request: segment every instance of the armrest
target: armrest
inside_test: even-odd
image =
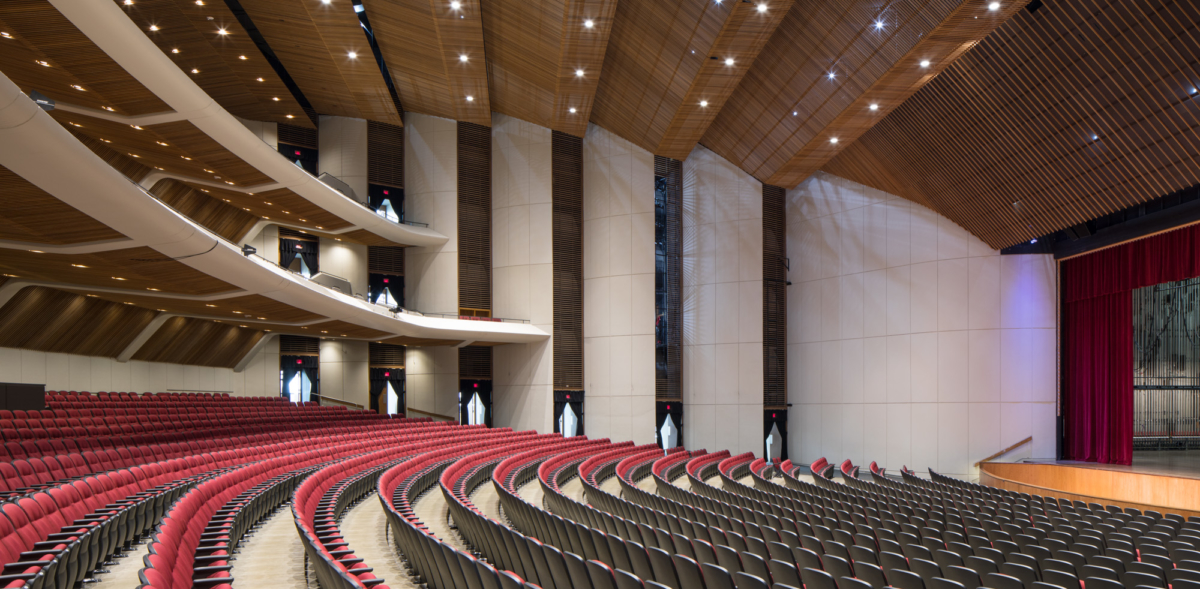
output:
[[[234,560],[234,557],[230,555],[211,555],[207,556],[194,556],[193,560],[197,562],[219,561],[223,560],[228,561]]]
[[[381,584],[386,580],[382,578],[376,578],[374,579],[359,579],[360,582],[369,587],[376,585]]]
[[[193,585],[209,585],[216,584],[231,583],[234,581],[234,577],[231,576],[227,577],[209,577],[194,579],[192,579]]]
[[[43,550],[52,549],[57,546],[65,544],[67,542],[55,540],[56,541],[47,541],[35,542],[33,546],[36,550]]]
[[[29,580],[38,577],[42,573],[28,573],[24,574],[0,575],[0,583],[6,583],[18,580]]]
[[[20,555],[22,558],[29,557],[33,557],[47,555],[54,555],[56,556],[62,554],[63,551],[61,550],[38,550],[21,552]],[[42,562],[45,564],[43,560],[38,562]]]
[[[73,522],[73,525],[85,525],[95,523],[102,523],[110,519],[106,516],[102,517],[94,517],[84,518],[78,519]]]
[[[193,569],[193,573],[205,573],[210,572],[227,571],[232,569],[232,565],[220,565],[216,566],[194,567]]]

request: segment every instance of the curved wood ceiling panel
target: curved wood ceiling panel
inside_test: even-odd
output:
[[[13,277],[86,286],[139,290],[153,289],[166,293],[193,295],[205,295],[237,291],[236,287],[169,258],[148,247],[135,247],[126,249],[86,254],[37,253],[24,250],[4,250],[4,255],[0,257],[0,269]]]
[[[304,95],[319,114],[360,118],[402,125],[402,120],[372,53],[368,40],[350,0],[337,0],[327,4],[319,0],[247,0],[241,5]]]
[[[184,317],[174,317],[167,320],[141,347],[133,356],[134,360],[232,368],[265,335],[261,331]]]
[[[923,203],[959,224],[996,249],[1014,245],[1195,184],[1200,183],[1200,100],[1196,100],[1198,42],[1195,28],[1200,19],[1200,7],[1189,2],[1113,3],[1090,0],[1055,0],[1034,13],[1022,11],[826,165],[823,170]]]
[[[5,347],[94,356],[117,357],[155,317],[156,311],[110,302],[44,287],[30,287],[20,291],[0,309],[0,346]]]
[[[192,72],[191,77],[205,92],[232,114],[246,119],[310,126],[299,104],[223,1],[197,3],[193,0],[138,0],[128,6],[121,0],[111,0],[123,8],[131,19],[182,71]],[[290,113],[295,119],[285,118]]]
[[[490,104],[486,66],[481,0],[462,0],[458,10],[452,9],[448,0],[364,0],[363,4],[369,17],[374,34],[404,108],[409,111],[490,126]],[[468,55],[468,61],[464,63],[459,60],[459,55]]]
[[[6,168],[0,166],[0,239],[13,241],[62,245],[121,239],[126,237],[47,193]]]

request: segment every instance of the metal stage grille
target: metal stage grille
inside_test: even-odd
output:
[[[1134,450],[1158,450],[1200,448],[1200,278],[1139,288],[1133,292],[1134,374]]]

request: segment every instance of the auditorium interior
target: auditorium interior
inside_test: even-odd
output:
[[[0,33],[0,588],[41,589],[1200,589],[1200,0],[2,0]]]

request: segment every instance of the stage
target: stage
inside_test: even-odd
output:
[[[1051,462],[986,462],[980,466],[980,483],[1004,489],[1038,495],[1060,497],[1092,503],[1175,513],[1185,516],[1200,516],[1200,450],[1134,452],[1132,466],[1063,461]]]

